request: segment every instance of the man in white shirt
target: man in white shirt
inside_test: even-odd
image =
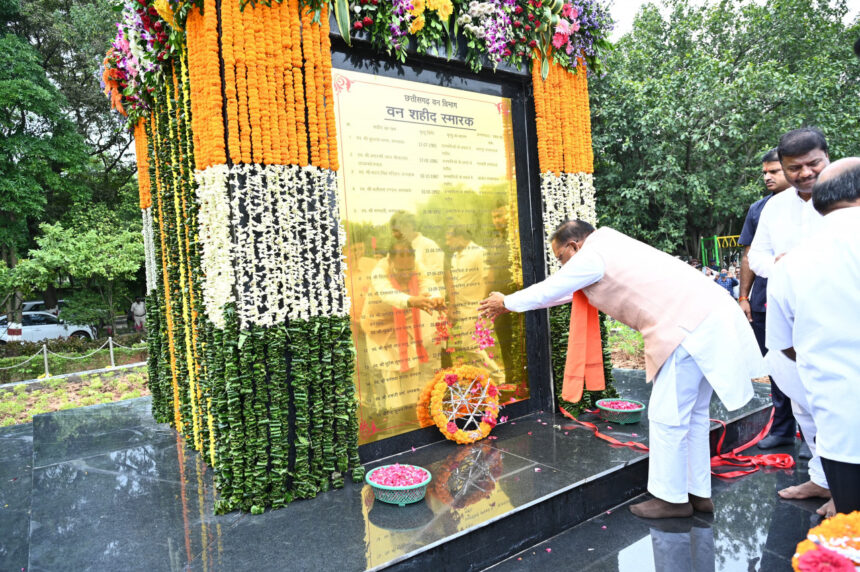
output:
[[[411,243],[414,250],[417,265],[423,268],[424,272],[439,285],[443,286],[444,262],[444,252],[436,242],[417,231],[415,216],[407,211],[397,211],[391,216],[390,225],[392,234],[396,240],[404,239]]]
[[[743,406],[753,395],[751,379],[764,373],[764,363],[747,320],[733,299],[711,280],[679,260],[607,227],[596,230],[584,221],[566,221],[554,231],[551,247],[562,268],[544,281],[509,295],[494,292],[480,305],[480,313],[492,318],[509,311],[521,312],[569,303],[574,293],[581,289],[593,306],[642,333],[645,341],[646,379],[655,382],[649,404],[650,449],[648,491],[657,498],[630,507],[635,515],[647,518],[689,517],[695,510],[712,513],[709,437],[709,405],[712,392],[716,392],[729,411]]]
[[[821,231],[789,254],[775,266],[768,293],[767,344],[772,353],[781,353],[796,363],[801,380],[808,393],[811,410],[818,430],[816,443],[837,511],[845,514],[860,509],[860,416],[856,413],[860,402],[860,267],[860,158],[854,157],[835,162],[822,172],[813,191],[814,207],[824,215]]]
[[[479,347],[474,337],[478,315],[477,307],[489,291],[490,270],[487,250],[472,241],[469,229],[461,226],[455,226],[447,230],[446,243],[452,252],[450,263],[450,283],[446,289],[448,296],[449,319],[452,325],[450,343],[456,351],[455,358],[464,358],[467,362],[487,367],[496,374],[500,369],[494,358],[490,358],[487,350]]]
[[[361,326],[364,332],[367,349],[366,363],[370,368],[370,379],[365,378],[360,395],[365,415],[370,417],[387,415],[394,416],[405,411],[411,412],[422,388],[439,367],[438,354],[433,353],[431,318],[431,313],[444,305],[444,301],[435,282],[422,273],[409,242],[405,240],[395,240],[387,257],[380,260],[371,274],[371,286],[361,313]]]
[[[135,331],[141,331],[145,327],[146,317],[146,312],[144,300],[142,297],[137,297],[131,307],[131,311],[133,318]]]
[[[786,179],[793,187],[771,198],[763,208],[757,229],[748,256],[750,269],[758,276],[769,278],[775,264],[780,258],[814,234],[821,222],[821,215],[815,210],[811,200],[812,188],[821,172],[830,163],[826,139],[816,128],[802,128],[787,133],[780,138],[778,153]],[[810,481],[779,491],[779,496],[786,499],[831,498],[827,482],[815,445],[816,425],[810,411],[806,393],[797,371],[796,365],[781,352],[768,352],[765,358],[771,376],[783,393],[791,399],[793,412],[812,454],[809,464]],[[821,515],[833,511],[831,502],[818,509]]]
[[[765,339],[767,288],[767,279],[756,275],[749,267],[749,251],[758,226],[762,210],[771,198],[791,188],[784,176],[777,149],[773,148],[762,157],[762,179],[770,194],[752,204],[749,208],[738,243],[745,247],[742,255],[739,296],[739,304],[749,320],[762,354],[766,353]],[[774,411],[773,420],[769,434],[757,444],[760,449],[766,449],[794,444],[797,427],[792,411],[791,399],[786,396],[775,382],[771,379],[771,394]],[[806,445],[802,444],[798,456],[808,459],[812,456]]]

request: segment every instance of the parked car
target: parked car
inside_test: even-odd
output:
[[[91,326],[66,323],[49,312],[23,312],[22,317],[22,340],[31,342],[68,337],[79,337],[89,339],[94,339],[96,335],[95,329]],[[0,319],[0,343],[6,343],[8,339],[7,331],[8,327],[7,316],[3,315]]]
[[[46,311],[49,309],[45,307],[45,302],[41,300],[35,301],[26,301],[22,303],[22,312]],[[61,310],[64,304],[64,300],[58,300],[57,306],[58,310]]]

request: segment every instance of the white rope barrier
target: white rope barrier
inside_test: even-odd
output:
[[[141,347],[137,348],[125,346],[122,345],[113,340],[113,346],[116,347],[125,349],[130,350],[138,350],[147,349],[147,347]]]
[[[103,345],[94,351],[89,354],[82,356],[64,356],[53,352],[45,347],[45,351],[50,354],[63,359],[72,359],[76,360],[85,359],[93,355],[107,346],[109,342],[107,340]]]
[[[112,348],[117,347],[133,351],[136,350],[146,350],[146,346],[139,348],[129,347],[117,344],[110,336],[107,341],[98,348],[90,353],[82,356],[65,356],[54,352],[48,349],[45,343],[40,350],[22,362],[11,366],[6,366],[0,367],[0,371],[16,369],[23,366],[32,361],[40,355],[44,356],[44,362],[45,376],[50,377],[48,365],[48,353],[58,358],[66,360],[81,360],[86,359],[105,349],[105,347],[110,345],[111,363],[111,367],[116,367]]]
[[[39,350],[38,352],[24,361],[18,364],[11,366],[4,367],[0,367],[0,370],[10,370],[24,365],[28,363],[37,357],[42,354],[42,350]]]

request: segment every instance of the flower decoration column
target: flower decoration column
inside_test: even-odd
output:
[[[318,20],[295,0],[240,8],[237,1],[205,0],[202,11],[193,8],[187,19],[188,69],[194,153],[202,309],[213,330],[214,351],[208,367],[224,373],[212,383],[211,406],[216,418],[216,464],[223,509],[279,506],[293,498],[307,498],[342,482],[347,471],[360,480],[353,378],[353,354],[342,252],[345,236],[339,217],[336,188],[337,148],[332,94],[328,7],[322,4]]]
[[[557,226],[566,220],[580,219],[595,225],[597,220],[593,174],[593,159],[587,73],[582,61],[573,73],[555,61],[549,62],[547,78],[542,77],[542,59],[537,53],[532,64],[532,69],[541,193],[543,201],[543,215],[545,258],[548,274],[557,271],[561,265],[552,253],[550,236]],[[603,344],[606,390],[599,392],[584,391],[583,400],[576,404],[568,402],[560,398],[570,319],[570,304],[550,309],[550,315],[552,368],[556,394],[562,407],[575,415],[601,398],[617,395],[611,383],[611,364],[606,342],[606,333],[601,314],[601,336]],[[561,43],[561,39],[556,38],[555,43]]]

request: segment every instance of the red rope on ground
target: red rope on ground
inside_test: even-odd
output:
[[[781,469],[789,469],[795,467],[795,461],[791,455],[782,453],[748,456],[738,454],[755,445],[769,433],[773,420],[774,412],[772,408],[770,418],[764,428],[750,441],[726,453],[721,453],[726,435],[726,423],[720,420],[710,419],[722,426],[722,433],[717,444],[717,454],[711,458],[712,474],[721,478],[730,479],[754,473],[762,467],[771,467]],[[578,420],[560,406],[560,410],[563,415],[577,424],[593,432],[595,436],[613,446],[623,446],[632,448],[641,452],[648,452],[649,448],[641,443],[629,441],[623,442],[601,432],[595,424]],[[736,467],[738,470],[723,472],[716,472],[712,469],[722,466]],[[585,410],[590,413],[597,413],[594,411]]]
[[[784,453],[755,455],[751,456],[739,455],[739,453],[755,445],[769,433],[773,421],[774,413],[773,407],[768,422],[758,435],[747,443],[738,447],[727,453],[721,453],[722,448],[726,433],[726,423],[720,420],[710,420],[721,424],[723,431],[717,445],[717,454],[711,458],[712,474],[720,478],[731,479],[757,472],[762,467],[771,467],[781,469],[789,469],[795,467],[795,462],[792,456]],[[730,471],[721,473],[713,471],[714,467],[727,466],[739,468],[740,470]]]
[[[562,414],[574,422],[592,431],[595,436],[609,443],[614,446],[623,446],[632,448],[641,452],[648,452],[648,447],[641,443],[629,441],[623,442],[600,432],[597,426],[591,423],[578,420],[571,414],[562,408],[560,407]]]

